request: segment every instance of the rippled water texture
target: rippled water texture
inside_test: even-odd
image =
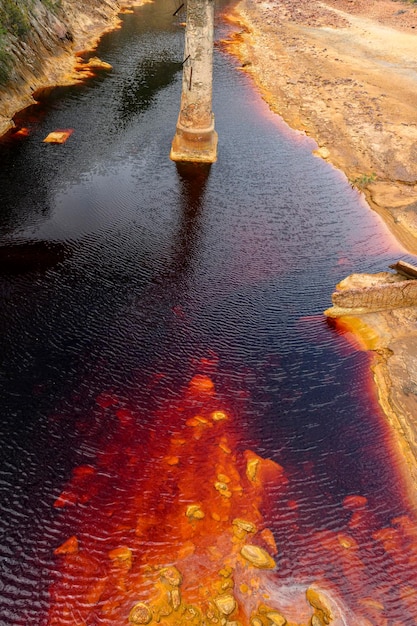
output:
[[[16,120],[26,131],[4,139],[0,146],[1,438],[1,547],[0,618],[1,624],[77,624],[126,623],[132,601],[152,592],[143,577],[146,558],[162,566],[195,553],[199,555],[198,577],[210,562],[216,566],[224,545],[216,544],[228,516],[224,493],[204,490],[221,464],[219,448],[228,460],[219,483],[234,485],[229,513],[253,515],[264,532],[264,548],[278,546],[277,569],[258,580],[270,604],[289,613],[310,584],[326,588],[348,616],[347,624],[412,626],[417,623],[416,578],[416,530],[389,434],[380,417],[371,387],[367,355],[354,350],[321,316],[336,282],[353,271],[380,271],[403,253],[342,175],[311,154],[315,144],[274,117],[230,59],[216,47],[214,105],[219,142],[219,161],[210,168],[178,168],[168,157],[179,107],[183,30],[172,14],[176,7],[163,0],[125,16],[123,29],[105,37],[96,53],[114,67],[81,86],[55,90]],[[184,525],[177,508],[200,499],[211,511],[211,526]],[[244,466],[252,458],[263,459],[266,481],[259,494]],[[214,383],[214,392],[190,401],[188,384],[197,374]],[[239,602],[255,605],[256,590],[240,562]],[[65,145],[42,144],[49,131],[74,129]],[[225,411],[228,419],[212,425],[212,411]],[[113,576],[115,592],[106,591],[106,575]],[[247,490],[246,498],[234,504],[240,488]],[[142,590],[129,586],[128,570]],[[114,553],[121,546],[130,547],[131,553]],[[242,504],[253,502],[252,514]],[[225,33],[219,20],[217,37]],[[49,589],[55,602],[49,607]]]

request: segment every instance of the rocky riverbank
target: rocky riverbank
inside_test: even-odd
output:
[[[361,349],[373,351],[374,356],[372,369],[378,393],[379,402],[395,434],[399,454],[406,462],[409,478],[410,500],[416,502],[415,489],[417,481],[417,384],[417,281],[396,272],[382,272],[378,274],[353,274],[337,285],[337,289],[332,298],[333,306],[325,311],[326,317],[335,319],[338,326],[352,335],[358,341]]]
[[[80,74],[73,73],[77,57],[82,51],[93,49],[104,32],[116,28],[120,23],[119,13],[126,7],[143,4],[145,0],[125,0],[121,3],[117,0],[61,0],[60,2],[35,0],[26,6],[24,2],[10,14],[5,14],[6,25],[1,34],[1,57],[2,69],[0,85],[0,136],[13,127],[13,117],[16,112],[34,103],[37,90],[50,86],[73,83],[80,79]]]
[[[417,9],[412,3],[392,0],[324,0],[301,0],[295,3],[290,0],[242,0],[230,16],[239,29],[227,44],[228,49],[240,59],[243,69],[251,75],[269,104],[291,127],[304,131],[318,142],[318,155],[328,160],[344,172],[352,183],[365,193],[369,204],[382,215],[397,238],[413,253],[417,253],[417,74]]]
[[[329,161],[344,172],[352,184],[365,194],[370,206],[381,215],[394,235],[409,252],[417,252],[417,9],[412,3],[392,0],[301,0],[295,4],[290,0],[242,0],[230,16],[238,29],[225,46],[240,59],[242,70],[250,73],[271,108],[282,116],[289,125],[313,137],[318,143],[317,155]],[[416,501],[417,469],[417,325],[416,302],[403,301],[400,292],[413,290],[415,281],[387,272],[376,275],[353,275],[338,285],[333,302],[344,301],[344,306],[334,306],[325,313],[358,339],[363,349],[373,351],[375,356],[372,367],[380,404],[396,434],[399,456],[405,459],[409,470],[411,501]],[[352,301],[348,303],[346,292],[350,293]]]

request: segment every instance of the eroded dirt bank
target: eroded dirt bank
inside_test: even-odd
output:
[[[240,58],[244,70],[252,75],[272,109],[276,111],[294,128],[302,130],[317,140],[320,155],[345,172],[350,181],[364,191],[371,206],[380,212],[397,238],[413,253],[417,252],[417,8],[406,2],[390,0],[324,0],[301,0],[295,3],[290,0],[241,0],[230,17],[241,27],[228,44],[228,49]]]
[[[50,86],[68,84],[82,79],[80,74],[74,73],[76,55],[84,50],[92,50],[104,32],[116,28],[120,23],[119,13],[126,8],[143,4],[146,0],[87,0],[63,0],[58,4],[53,3],[47,4],[36,0],[26,7],[21,5],[18,25],[23,32],[19,38],[11,29],[6,35],[6,55],[8,80],[0,85],[0,136],[13,127],[13,116],[20,110],[34,103],[34,96],[37,90]]]

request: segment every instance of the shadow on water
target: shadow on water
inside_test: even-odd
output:
[[[180,71],[182,67],[181,63],[172,61],[168,59],[160,59],[148,58],[141,61],[138,65],[135,71],[128,81],[126,81],[120,95],[119,113],[122,120],[128,119],[132,116],[148,108],[153,102],[157,93],[162,89],[172,83],[176,74]]]
[[[196,258],[200,239],[201,219],[201,211],[203,210],[205,193],[208,180],[210,173],[211,166],[203,164],[183,164],[177,163],[176,165],[180,186],[181,217],[177,235],[175,239],[175,251],[173,257],[172,270],[174,274],[186,274],[188,268],[192,268]]]
[[[37,272],[44,271],[48,268],[52,267],[61,262],[69,255],[69,248],[64,244],[59,242],[43,241],[33,241],[31,242],[15,242],[9,245],[0,245],[0,274],[13,274],[29,272]]]

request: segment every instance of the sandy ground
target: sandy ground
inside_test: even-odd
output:
[[[318,142],[317,153],[343,171],[351,182],[364,192],[370,206],[382,216],[393,233],[406,249],[417,255],[417,6],[403,0],[260,0],[241,0],[230,17],[238,29],[226,44],[228,50],[239,58],[243,70],[251,74],[266,101],[294,128],[304,131]],[[331,309],[326,312],[360,341],[361,348],[375,353],[372,367],[380,404],[392,428],[399,455],[403,460],[411,502],[417,505],[417,305],[405,308],[391,306],[389,300],[379,309],[345,310]],[[364,285],[375,282],[374,276],[359,275]],[[347,278],[342,290],[356,282],[356,275]],[[388,273],[382,280],[392,280]]]
[[[320,155],[345,172],[348,178],[366,194],[369,204],[382,215],[395,235],[408,250],[417,254],[417,6],[404,1],[384,0],[297,0],[242,0],[236,7],[231,17],[240,27],[226,47],[238,56],[244,70],[251,74],[272,109],[279,113],[293,128],[303,130],[317,141]]]

